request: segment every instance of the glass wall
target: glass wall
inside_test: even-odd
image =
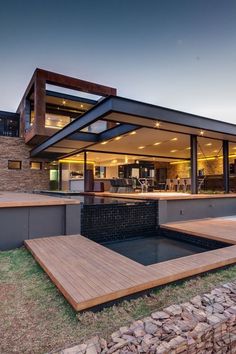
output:
[[[18,137],[19,135],[19,122],[18,118],[14,119],[10,117],[4,116],[0,116],[0,135],[3,136]]]
[[[198,187],[200,193],[220,193],[224,192],[223,173],[223,142],[220,140],[211,139],[202,137],[198,137],[198,148],[197,152],[198,156]]]

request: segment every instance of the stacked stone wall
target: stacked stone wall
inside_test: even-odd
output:
[[[122,327],[116,332],[112,333],[108,341],[97,336],[92,338],[86,342],[67,349],[62,350],[55,352],[59,354],[95,354],[99,353],[106,354],[130,354],[134,353],[165,354],[213,354],[236,353],[236,282],[232,282],[221,286],[213,290],[209,293],[194,297],[188,302],[177,305],[172,305],[160,311],[154,312],[150,316],[134,322],[129,326]]]
[[[20,138],[7,137],[3,136],[4,137],[0,137],[0,191],[18,191],[22,192],[24,191],[29,192],[35,190],[49,190],[49,171],[47,161],[42,159],[34,158],[30,158],[30,151],[32,147],[25,144],[24,139]],[[21,169],[17,170],[12,170],[8,168],[8,160],[21,161]],[[41,170],[32,170],[30,167],[30,161],[37,161],[42,163],[42,167]]]

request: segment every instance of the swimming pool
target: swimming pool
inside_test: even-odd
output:
[[[211,249],[209,246],[197,245],[193,243],[180,240],[173,239],[165,236],[158,235],[156,236],[146,237],[140,238],[115,241],[103,243],[104,246],[135,261],[144,265],[148,265],[165,261],[208,251],[214,248],[212,245]]]

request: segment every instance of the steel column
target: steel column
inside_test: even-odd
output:
[[[198,187],[197,168],[197,136],[195,135],[191,135],[190,137],[191,155],[191,193],[193,194],[197,194],[198,192]]]
[[[224,191],[225,193],[229,193],[230,188],[229,183],[229,143],[227,140],[223,140],[223,177]]]

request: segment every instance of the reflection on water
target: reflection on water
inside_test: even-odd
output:
[[[135,261],[144,265],[148,265],[182,257],[191,255],[202,252],[209,251],[209,248],[206,248],[199,246],[183,241],[176,240],[169,238],[161,236],[157,236],[153,237],[147,237],[136,239],[132,239],[105,243],[104,246]]]

